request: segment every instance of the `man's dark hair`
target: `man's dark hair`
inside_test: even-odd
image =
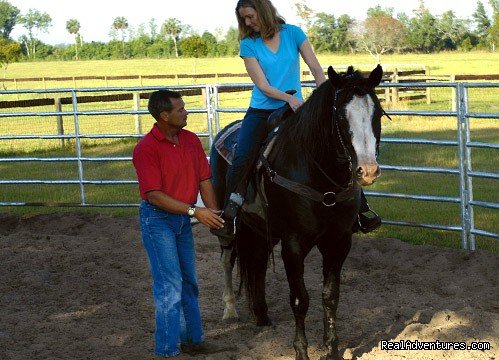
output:
[[[178,99],[182,97],[180,93],[175,91],[167,90],[158,90],[151,93],[148,104],[148,111],[156,120],[160,120],[160,113],[164,111],[168,112],[172,110],[172,105],[171,98],[175,98]]]

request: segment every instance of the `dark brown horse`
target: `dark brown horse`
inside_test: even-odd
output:
[[[294,347],[296,351],[296,359],[308,359],[307,350],[308,345],[305,333],[305,319],[309,305],[309,298],[304,282],[304,259],[313,247],[317,246],[323,257],[323,283],[322,300],[324,311],[324,342],[327,349],[327,359],[339,359],[336,317],[339,295],[340,273],[345,259],[350,250],[352,235],[351,229],[359,211],[361,186],[372,185],[380,173],[376,158],[380,138],[382,109],[374,90],[382,79],[382,68],[378,65],[366,79],[350,67],[345,75],[340,76],[330,66],[328,70],[329,80],[316,89],[300,109],[282,123],[252,179],[246,202],[237,221],[235,241],[233,249],[225,249],[223,256],[225,267],[224,318],[237,317],[232,286],[232,273],[235,257],[238,258],[242,283],[246,287],[249,302],[258,324],[262,326],[270,324],[265,297],[265,279],[268,261],[274,245],[281,240],[282,256],[290,289],[289,300],[295,319],[295,330]],[[227,165],[217,152],[212,150],[211,157],[213,179],[219,202],[223,203]]]

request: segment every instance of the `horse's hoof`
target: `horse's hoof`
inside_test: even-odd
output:
[[[232,317],[228,318],[224,318],[222,321],[223,321],[223,323],[227,324],[231,324],[238,323],[240,321],[239,317]]]
[[[272,321],[267,317],[261,319],[257,319],[256,325],[260,327],[268,326],[272,326]]]
[[[345,358],[341,357],[338,355],[327,354],[327,355],[322,356],[321,355],[320,360],[342,360],[351,359],[351,357],[349,358]]]

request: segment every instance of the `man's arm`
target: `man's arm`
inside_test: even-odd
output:
[[[207,208],[218,211],[219,209],[214,189],[210,178],[205,180],[200,182],[200,194],[204,204],[205,204]]]
[[[224,220],[219,216],[220,212],[216,198],[215,192],[210,178],[200,182],[200,192],[201,198],[206,207],[206,208],[196,207],[196,218],[201,222],[207,225],[211,228],[222,228],[223,226]]]
[[[187,214],[187,211],[191,204],[186,204],[171,197],[160,191],[152,191],[147,193],[148,202],[168,212],[182,214]],[[219,216],[217,215],[216,206],[216,199],[214,203],[215,209],[210,209],[202,207],[196,207],[194,217],[203,224],[211,228],[222,228],[224,220]],[[213,194],[213,200],[215,199],[214,196],[213,188],[211,187]],[[208,199],[208,203],[210,204],[210,200]]]
[[[180,214],[187,214],[187,210],[192,205],[181,202],[175,199],[160,191],[151,191],[147,192],[148,202],[168,212]]]

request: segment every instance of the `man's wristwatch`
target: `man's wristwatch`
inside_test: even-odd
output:
[[[188,209],[187,212],[188,216],[193,217],[195,215],[195,211],[196,209],[195,205],[191,205]]]

